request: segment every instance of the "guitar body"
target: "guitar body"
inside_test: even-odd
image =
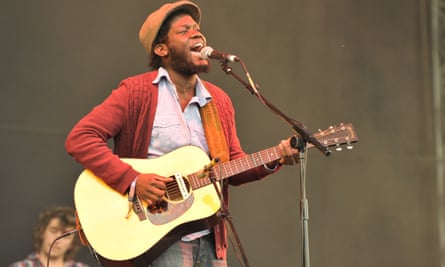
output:
[[[79,177],[75,185],[74,198],[76,208],[82,229],[89,243],[95,250],[99,254],[106,259],[115,261],[138,260],[148,263],[157,256],[166,248],[184,235],[196,231],[212,227],[218,220],[216,214],[220,207],[220,201],[213,184],[206,185],[190,193],[188,197],[181,201],[167,201],[168,207],[165,211],[154,213],[147,212],[147,219],[141,221],[132,210],[130,217],[126,218],[129,208],[128,196],[119,193],[110,187],[101,179],[88,170],[84,170]],[[210,161],[206,153],[197,147],[186,146],[156,159],[121,159],[142,173],[155,173],[165,176],[173,176],[178,173],[185,175],[199,171]],[[147,206],[143,204],[145,211]]]

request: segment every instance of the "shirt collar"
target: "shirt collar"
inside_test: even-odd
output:
[[[198,75],[197,77],[197,81],[195,86],[196,92],[196,96],[199,106],[201,107],[205,106],[208,102],[210,102],[212,98],[210,94],[203,84]],[[166,69],[162,67],[161,66],[158,70],[158,74],[152,82],[154,84],[158,84],[163,80],[165,80],[171,87],[173,84]]]

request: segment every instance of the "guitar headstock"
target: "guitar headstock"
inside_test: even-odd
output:
[[[314,133],[314,137],[322,144],[328,147],[335,147],[336,151],[342,151],[342,145],[346,145],[346,149],[352,149],[353,145],[351,144],[358,142],[358,138],[354,128],[351,123],[341,123],[335,126],[331,126],[325,130],[320,130],[316,133]]]

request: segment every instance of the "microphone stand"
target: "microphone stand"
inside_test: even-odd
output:
[[[300,177],[300,215],[302,227],[302,236],[303,234],[302,243],[303,255],[302,262],[304,267],[310,267],[309,238],[308,225],[309,219],[309,211],[308,202],[306,194],[306,161],[305,157],[307,153],[306,148],[307,144],[310,143],[326,156],[330,156],[330,151],[327,146],[320,143],[307,128],[304,124],[287,116],[260,94],[257,88],[258,87],[253,81],[245,65],[241,59],[237,60],[239,61],[246,75],[248,82],[246,82],[234,73],[227,60],[220,60],[222,69],[226,74],[230,74],[242,84],[252,94],[258,97],[263,104],[274,113],[291,125],[292,129],[299,135],[299,138],[291,138],[291,146],[295,148],[299,149]]]

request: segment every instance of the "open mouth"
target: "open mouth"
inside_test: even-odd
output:
[[[200,52],[204,46],[204,44],[200,42],[195,44],[191,47],[191,49],[192,53],[196,54],[200,54]]]

